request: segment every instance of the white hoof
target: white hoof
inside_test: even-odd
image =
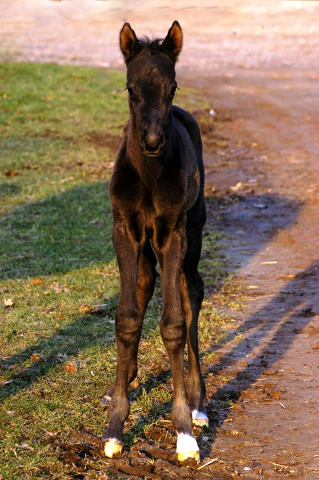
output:
[[[197,410],[193,410],[192,413],[192,423],[197,426],[203,427],[207,427],[209,426],[209,422],[208,418],[206,414]]]
[[[120,456],[122,452],[123,448],[123,443],[114,438],[115,439],[110,439],[106,440],[104,444],[104,453],[106,457],[111,458],[116,458]]]
[[[177,456],[178,461],[182,463],[189,459],[193,460],[198,464],[200,460],[199,449],[196,440],[192,435],[182,433],[178,433],[177,446],[176,450]]]

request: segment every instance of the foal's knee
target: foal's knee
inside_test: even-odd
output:
[[[175,349],[176,348],[184,347],[186,339],[186,327],[184,319],[177,320],[171,317],[163,316],[161,320],[160,328],[161,334],[163,341],[167,348],[171,347]]]
[[[126,344],[129,344],[134,341],[139,334],[141,329],[142,322],[142,318],[140,313],[138,309],[132,309],[126,311],[118,310],[116,316],[116,333],[117,339],[121,341]]]

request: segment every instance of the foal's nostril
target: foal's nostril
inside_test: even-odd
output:
[[[145,138],[145,142],[147,146],[153,148],[151,149],[155,149],[160,145],[162,138],[162,136],[151,132],[147,134]]]

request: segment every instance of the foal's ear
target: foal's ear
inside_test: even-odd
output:
[[[175,20],[170,28],[166,37],[162,43],[162,47],[168,55],[172,58],[175,63],[182,48],[183,38],[182,30],[180,24]]]
[[[124,57],[126,63],[131,58],[138,53],[141,48],[141,46],[138,40],[134,31],[131,27],[129,23],[124,23],[120,33],[120,47]]]

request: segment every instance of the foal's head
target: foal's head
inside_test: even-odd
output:
[[[156,40],[151,41],[138,39],[128,23],[124,24],[120,33],[120,45],[127,67],[127,87],[129,94],[129,105],[139,137],[142,152],[149,157],[158,157],[163,153],[166,140],[166,135],[172,102],[177,86],[175,79],[175,64],[182,47],[182,31],[178,22],[174,21],[164,41]]]

